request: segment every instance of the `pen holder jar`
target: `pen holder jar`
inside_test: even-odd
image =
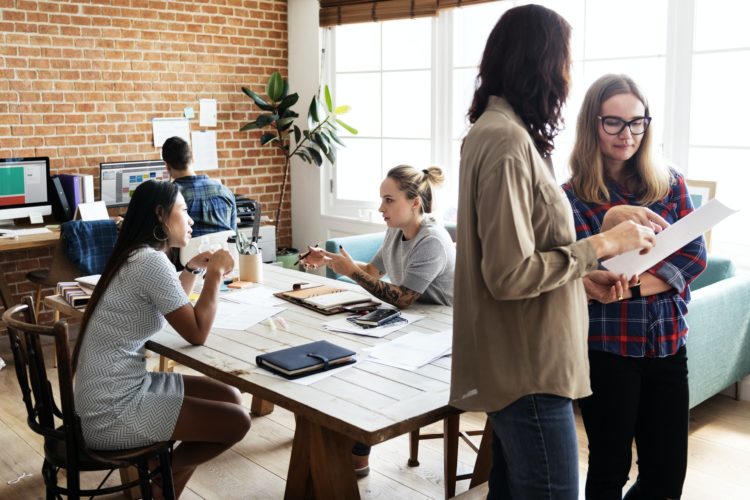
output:
[[[260,253],[254,254],[239,254],[239,278],[241,281],[245,281],[257,283],[261,283],[263,279],[262,257]]]

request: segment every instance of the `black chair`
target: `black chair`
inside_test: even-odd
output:
[[[77,499],[81,496],[97,496],[140,487],[143,499],[152,499],[151,482],[154,476],[161,475],[164,498],[175,499],[171,467],[172,442],[162,442],[140,448],[111,451],[99,451],[86,448],[82,434],[80,420],[75,411],[67,323],[63,321],[57,322],[50,326],[38,325],[32,297],[25,297],[22,304],[14,306],[4,312],[2,318],[8,328],[8,333],[14,359],[16,373],[28,415],[27,423],[33,431],[44,437],[44,461],[42,469],[47,499],[61,498],[63,494],[71,499]],[[48,379],[41,340],[44,336],[53,338],[58,361],[59,399],[61,406],[57,405],[51,384]],[[138,471],[138,479],[118,486],[102,487],[114,470],[135,466]],[[80,473],[85,471],[108,471],[96,490],[83,490],[80,486]],[[58,484],[57,476],[60,469],[65,469],[66,485]],[[159,467],[153,471],[149,471],[148,462],[158,459]]]

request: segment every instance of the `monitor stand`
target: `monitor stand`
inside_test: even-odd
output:
[[[34,213],[29,216],[30,224],[43,224],[44,222],[43,215],[40,213]]]

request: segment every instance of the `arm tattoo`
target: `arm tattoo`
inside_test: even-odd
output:
[[[391,284],[375,278],[362,271],[357,271],[352,275],[352,279],[374,296],[391,304],[399,308],[406,308],[413,302],[419,298],[421,294],[405,287]]]

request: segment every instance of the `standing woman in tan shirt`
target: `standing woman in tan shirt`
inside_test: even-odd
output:
[[[490,34],[481,63],[469,119],[473,124],[464,142],[461,157],[454,304],[454,332],[451,403],[460,409],[487,412],[494,429],[493,460],[489,498],[553,498],[578,499],[578,460],[576,434],[571,401],[590,394],[586,338],[588,324],[586,295],[580,278],[592,272],[611,285],[610,294],[621,296],[628,279],[597,270],[598,259],[638,248],[648,251],[654,244],[654,229],[628,221],[587,239],[576,241],[570,205],[555,181],[549,160],[569,87],[570,25],[555,12],[533,4],[507,10]]]

